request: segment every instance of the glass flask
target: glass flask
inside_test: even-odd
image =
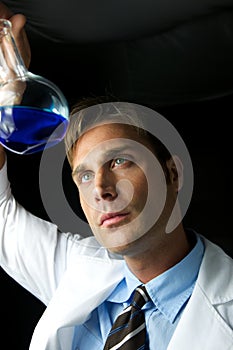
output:
[[[38,75],[36,75],[28,71],[16,46],[11,27],[11,22],[4,19],[0,19],[0,143],[7,149],[18,154],[29,154],[37,152],[54,145],[61,141],[65,135],[69,120],[69,110],[67,101],[60,89],[50,81]]]

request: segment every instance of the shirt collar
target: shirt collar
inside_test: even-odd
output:
[[[173,323],[179,312],[185,304],[191,295],[195,284],[202,259],[204,251],[204,245],[200,238],[196,233],[196,244],[189,254],[177,264],[172,267],[150,281],[145,285],[153,303],[164,316],[168,318],[171,323]],[[131,273],[126,264],[125,265],[125,277],[118,285],[108,298],[107,301],[118,303],[127,303],[136,287],[142,283]],[[149,302],[145,308],[149,308],[152,306]]]

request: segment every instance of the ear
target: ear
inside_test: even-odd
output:
[[[166,165],[168,170],[170,182],[173,184],[176,184],[177,188],[177,192],[182,188],[183,184],[183,165],[180,159],[177,155],[173,155],[167,162],[166,160]]]

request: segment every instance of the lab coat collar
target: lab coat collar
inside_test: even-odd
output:
[[[33,334],[32,341],[30,345],[30,350],[39,350],[43,349],[56,350],[64,350],[71,349],[73,331],[75,325],[84,323],[88,318],[93,310],[104,301],[116,286],[122,279],[124,274],[124,260],[104,260],[98,257],[82,256],[78,256],[67,270],[52,299],[37,325]],[[78,274],[79,278],[74,277]]]
[[[233,301],[233,291],[232,284],[233,268],[232,259],[228,256],[224,254],[219,254],[219,248],[204,238],[206,249],[195,288],[191,297],[185,309],[180,321],[168,346],[168,350],[185,350],[189,349],[216,350],[222,349],[227,350],[233,349],[233,331],[230,326],[226,323],[218,311],[225,303]]]

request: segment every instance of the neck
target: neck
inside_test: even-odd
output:
[[[180,226],[171,233],[167,234],[163,234],[159,241],[152,238],[149,241],[150,244],[137,254],[128,254],[124,256],[124,258],[128,266],[131,271],[142,283],[146,283],[167,270],[176,264],[180,261],[189,253],[191,249],[191,245],[188,241],[187,237],[184,230],[182,226]]]

